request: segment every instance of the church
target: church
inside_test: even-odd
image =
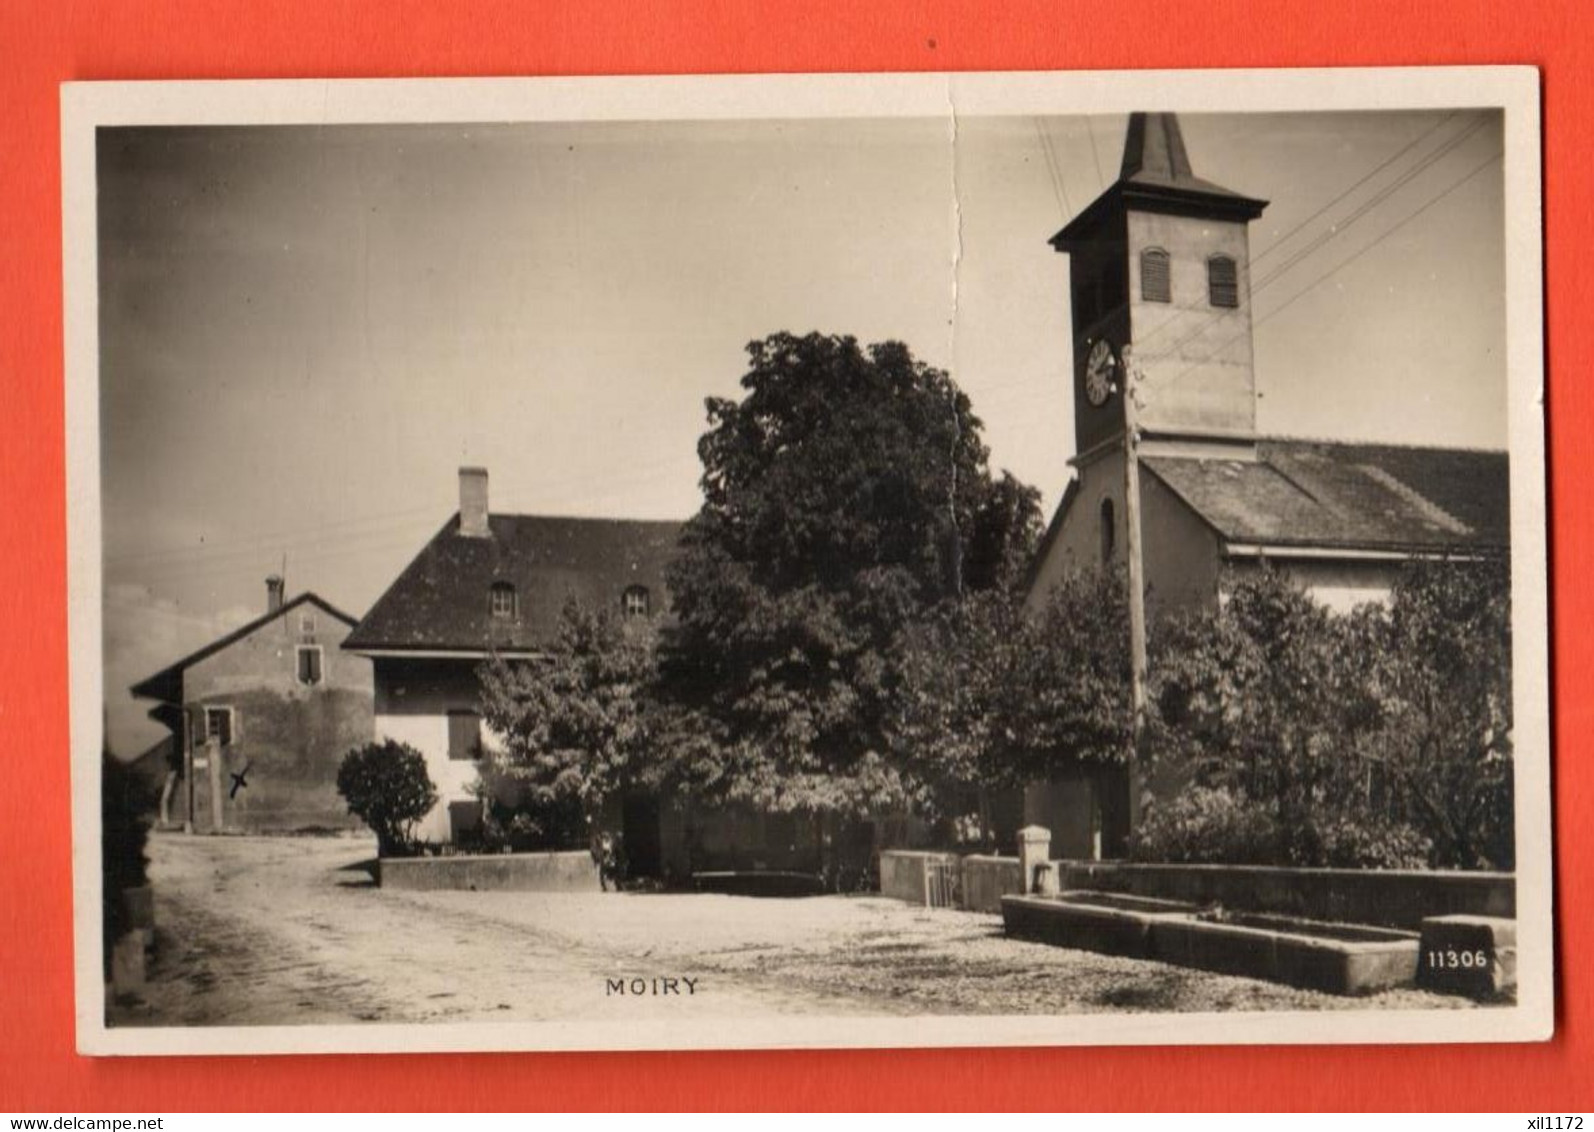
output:
[[[1465,557],[1502,553],[1509,547],[1509,472],[1506,452],[1258,435],[1248,228],[1268,204],[1195,176],[1177,117],[1169,112],[1131,115],[1119,178],[1050,240],[1054,249],[1069,256],[1073,343],[1074,474],[1037,552],[1027,602],[1037,609],[1065,573],[1101,565],[1126,567],[1131,586],[1140,585],[1146,616],[1220,602],[1225,581],[1266,562],[1336,611],[1387,599],[1403,562],[1415,556]],[[1125,771],[1080,771],[1026,790],[1025,821],[1050,827],[1058,856],[1084,858],[1117,855],[1131,829],[1133,806]]]

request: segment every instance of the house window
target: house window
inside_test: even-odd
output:
[[[1102,563],[1107,564],[1112,561],[1115,548],[1116,532],[1114,506],[1112,499],[1103,499],[1100,509],[1100,550]]]
[[[650,610],[650,595],[648,589],[642,586],[631,586],[624,591],[622,598],[622,609],[625,617],[629,619],[649,616]]]
[[[313,613],[302,613],[299,620],[299,628],[301,636],[308,638],[314,636],[316,629],[316,620]]]
[[[517,594],[514,586],[505,582],[497,582],[490,587],[489,602],[490,613],[493,618],[514,619],[517,615]]]
[[[479,713],[471,709],[448,711],[448,755],[451,760],[477,760],[481,753],[481,719]]]
[[[233,741],[233,713],[230,707],[207,707],[205,711],[206,739],[214,741],[221,746],[230,746]]]
[[[300,684],[311,686],[319,685],[323,681],[322,648],[317,645],[302,645],[297,648],[297,679]]]
[[[451,840],[457,845],[464,843],[468,845],[478,839],[482,831],[483,819],[483,807],[481,801],[450,801],[448,807]]]
[[[1233,258],[1221,254],[1208,258],[1209,302],[1215,307],[1237,308],[1239,304],[1237,266]]]
[[[1148,248],[1141,253],[1140,262],[1142,300],[1150,302],[1171,302],[1170,258],[1168,252],[1160,248]]]

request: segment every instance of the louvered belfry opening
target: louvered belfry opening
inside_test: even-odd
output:
[[[1227,256],[1213,256],[1208,261],[1209,302],[1213,307],[1237,308],[1239,305],[1237,265],[1235,260]]]
[[[1143,300],[1153,302],[1171,302],[1170,256],[1166,250],[1159,248],[1150,248],[1141,253],[1141,291]]]

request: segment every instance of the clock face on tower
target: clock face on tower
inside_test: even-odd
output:
[[[1090,405],[1099,407],[1105,403],[1113,390],[1113,383],[1117,362],[1110,344],[1103,338],[1095,343],[1088,357],[1084,376],[1085,392]]]

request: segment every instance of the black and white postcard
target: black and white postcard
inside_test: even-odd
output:
[[[1553,986],[1538,77],[1529,68],[70,85],[62,89],[78,1046],[95,1054],[954,1045],[1523,1041],[1552,1034]]]

